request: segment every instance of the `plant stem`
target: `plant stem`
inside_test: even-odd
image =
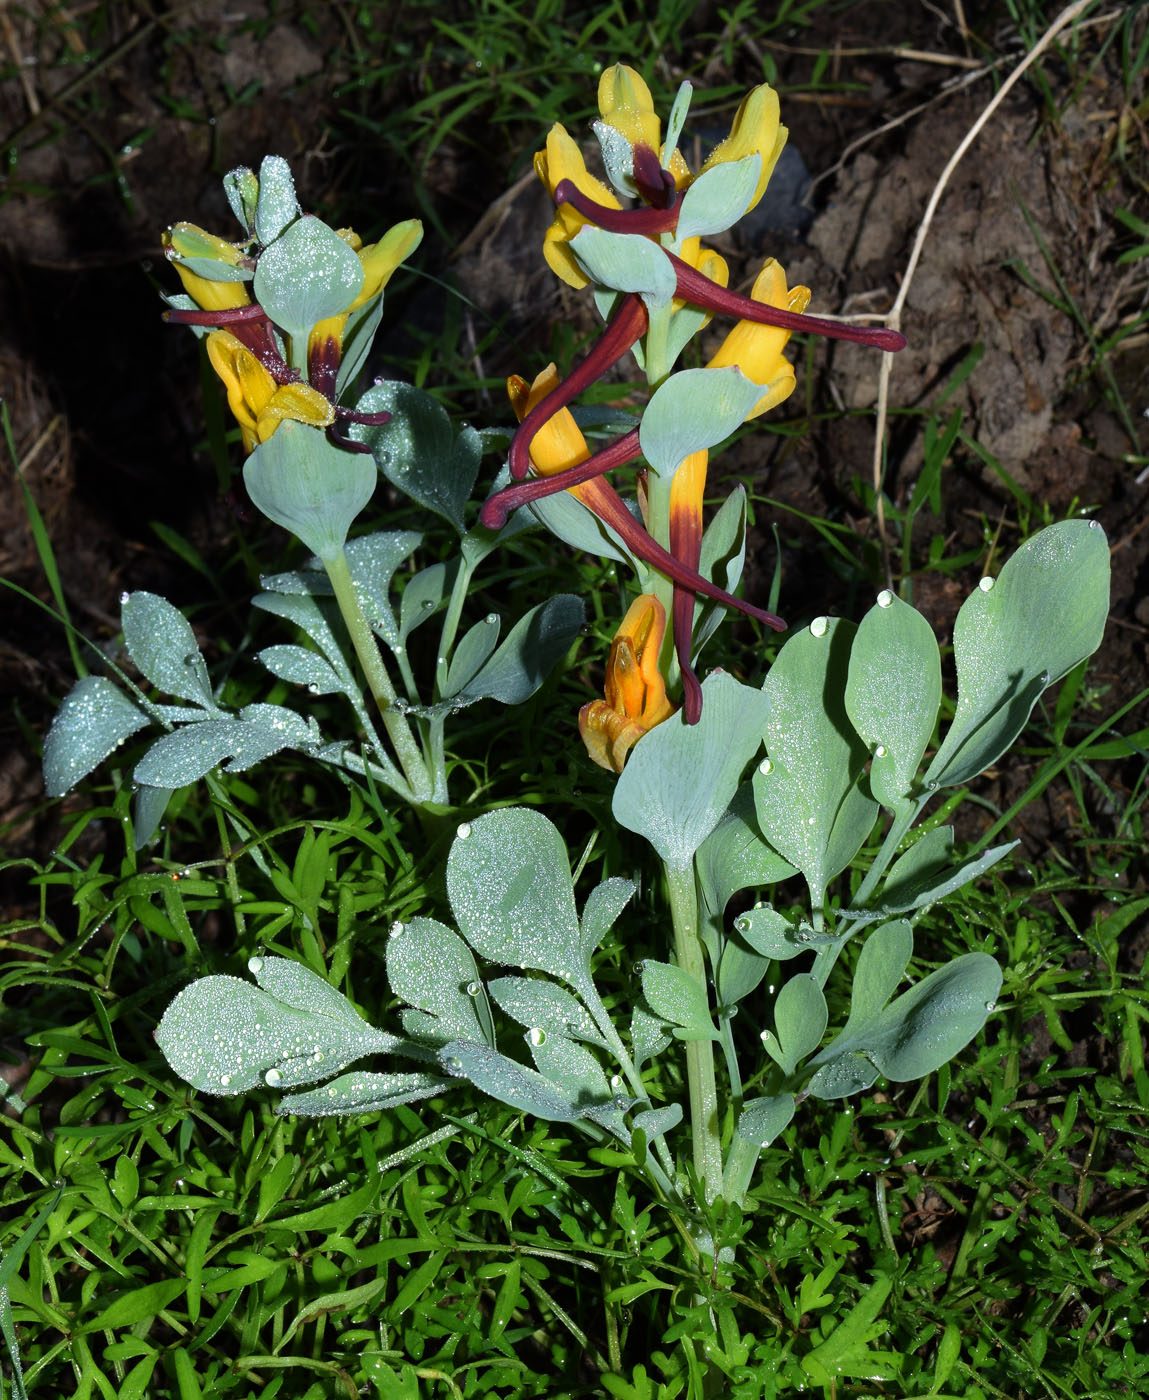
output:
[[[373,632],[365,616],[353,581],[345,552],[341,550],[334,558],[324,560],[325,567],[334,589],[335,597],[369,688],[379,709],[382,721],[417,804],[431,799],[431,785],[422,755],[405,716],[394,708],[397,695],[386,669]]]
[[[713,1044],[709,1038],[685,1042],[695,1170],[708,1202],[715,1200],[722,1192],[723,1176]],[[695,980],[709,1004],[704,952],[699,932],[697,893],[692,865],[676,866],[664,864],[673,927],[675,956],[678,966]]]

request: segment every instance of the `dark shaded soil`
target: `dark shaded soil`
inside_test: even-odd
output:
[[[92,40],[64,16],[52,26],[6,11],[8,49],[39,60],[0,88],[0,119],[13,155],[0,216],[0,383],[25,475],[51,531],[70,608],[88,635],[110,642],[123,588],[153,588],[182,603],[202,598],[203,582],[157,540],[152,521],[179,531],[219,570],[234,554],[235,516],[203,451],[195,351],[189,337],[160,323],[153,281],[171,284],[157,250],[157,231],[178,218],[229,228],[218,176],[273,150],[291,159],[305,207],[352,211],[364,234],[434,207],[446,240],[430,232],[421,255],[424,270],[452,281],[472,300],[475,338],[500,321],[506,334],[475,365],[482,376],[504,375],[550,344],[554,322],[591,329],[588,304],[554,282],[537,255],[548,204],[520,157],[544,137],[524,110],[521,129],[491,141],[453,135],[426,159],[417,191],[409,173],[416,153],[373,148],[362,121],[416,100],[430,79],[446,86],[466,60],[439,49],[399,81],[347,96],[356,69],[344,11],[334,6],[231,7],[112,5],[97,63],[64,63]],[[923,510],[913,536],[914,596],[945,641],[956,608],[980,572],[1021,538],[1027,497],[1056,519],[1087,506],[1106,526],[1114,557],[1113,615],[1091,682],[1099,690],[1098,719],[1148,684],[1149,477],[1129,460],[1147,448],[1141,410],[1149,401],[1149,354],[1134,342],[1107,362],[1143,439],[1134,443],[1104,387],[1082,326],[1102,345],[1142,312],[1146,276],[1116,258],[1131,243],[1113,216],[1147,186],[1146,132],[1129,114],[1145,95],[1123,91],[1117,59],[1101,30],[1082,36],[1080,61],[1045,66],[1063,112],[1055,123],[1035,87],[1018,87],[949,182],[915,276],[903,326],[911,343],[893,367],[887,491],[904,506],[920,469],[926,414],[963,411],[963,430],[983,451],[959,443],[942,474],[940,516]],[[977,41],[964,42],[929,6],[856,5],[827,32],[797,30],[772,52],[797,161],[790,174],[813,176],[812,217],[786,204],[726,244],[734,285],[746,285],[767,251],[814,290],[813,310],[885,310],[896,293],[922,213],[943,165],[993,91],[986,76],[965,82]],[[817,611],[858,614],[883,576],[877,524],[867,505],[878,357],[843,346],[815,349],[805,405],[794,398],[780,417],[809,416],[803,433],[747,436],[718,466],[776,505],[759,506],[747,592],[764,597],[774,565],[770,519],[778,518],[783,546],[782,610],[795,622]],[[61,630],[10,594],[0,646],[0,678],[16,703],[1,722],[0,815],[17,847],[49,838],[28,733],[42,732],[73,676]],[[10,490],[0,502],[0,573],[39,596],[48,597],[20,499]],[[1032,854],[1073,844],[1084,816],[1063,793],[1027,809],[1019,828]],[[809,515],[846,525],[869,572],[833,571]],[[389,319],[437,329],[445,303],[406,284],[389,300]],[[805,91],[817,53],[829,46],[849,91],[820,97]],[[946,557],[980,549],[981,557],[958,575],[923,569],[932,536],[944,536]],[[761,55],[743,50],[730,73],[713,57],[706,79],[747,85],[761,79]],[[992,6],[965,6],[994,51],[1019,55]],[[873,43],[869,22],[880,8],[882,32],[943,62],[909,59]],[[1004,807],[1031,776],[1023,761],[984,793]],[[506,406],[481,396],[465,406],[475,422],[507,422]],[[395,10],[416,41],[430,23],[419,6]],[[1107,769],[1116,809],[1136,770]],[[954,372],[972,352],[981,358],[958,390],[946,392]],[[1144,709],[1121,728],[1146,724]],[[858,412],[824,416],[831,404]]]

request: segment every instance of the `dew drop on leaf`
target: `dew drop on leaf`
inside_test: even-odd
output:
[[[482,989],[480,983],[476,981],[471,981],[466,984],[465,990],[467,995],[471,997],[478,997]]]
[[[457,829],[457,835],[459,839],[467,839],[471,834],[471,824],[464,822],[459,825]]]
[[[890,607],[894,600],[894,594],[888,589],[878,593],[876,601],[878,606],[884,609]]]
[[[758,771],[762,776],[768,776],[773,770],[774,765],[770,759],[766,758],[760,763]]]
[[[526,1038],[531,1045],[536,1047],[541,1046],[546,1043],[546,1032],[541,1028],[537,1027],[533,1027],[528,1030]]]
[[[825,616],[818,616],[810,623],[810,632],[813,637],[820,638],[827,634],[829,618]]]
[[[389,938],[397,938],[403,934],[405,927],[401,921],[397,920],[390,925],[388,932]]]
[[[278,1086],[281,1081],[281,1072],[277,1069],[273,1067],[266,1071],[264,1078],[268,1086],[273,1087]]]
[[[995,579],[989,576],[980,578],[978,586],[981,591],[988,593],[994,587]]]
[[[264,965],[262,957],[254,956],[248,960],[248,969],[253,976],[257,976],[262,970]]]

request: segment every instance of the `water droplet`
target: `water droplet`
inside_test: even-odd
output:
[[[434,608],[435,604],[433,600],[428,598],[423,600],[420,605],[421,609],[425,612],[432,610]]]
[[[465,989],[466,994],[471,997],[476,997],[480,995],[482,988],[479,982],[472,980],[466,984]]]
[[[1096,530],[1096,529],[1100,529],[1100,523],[1096,520],[1090,520],[1089,524],[1089,528]]]
[[[487,614],[484,620],[484,624],[491,626],[496,625],[499,621],[498,616],[492,612]]]
[[[815,826],[817,822],[817,818],[816,814],[808,817],[807,822],[808,826]]]
[[[634,972],[640,979],[644,972],[645,966],[645,962],[641,960],[634,964]]]
[[[457,1057],[449,1057],[444,1063],[444,1067],[448,1073],[454,1076],[462,1075],[463,1070],[462,1060]]]
[[[987,593],[993,589],[995,582],[995,578],[988,576],[980,578],[978,586],[982,591]]]
[[[266,1071],[264,1078],[268,1086],[273,1087],[277,1087],[281,1081],[281,1074],[279,1070],[273,1067]]]
[[[996,1001],[989,1001],[985,1003],[985,1008],[987,1012],[994,1012],[996,1009]]]
[[[770,759],[766,757],[760,764],[758,770],[761,775],[768,776],[773,770],[774,765]]]
[[[1047,671],[1044,671],[1040,674],[1039,681],[1043,687],[1047,687],[1051,681],[1050,673]]]
[[[320,693],[320,688],[318,684],[314,682],[308,684],[307,689],[310,694],[317,695]]]
[[[879,743],[875,748],[874,753],[874,758],[881,758],[887,755],[887,750],[885,746]]]
[[[220,1076],[220,1081],[221,1086],[226,1087],[230,1085],[231,1081],[231,1076],[226,1074]]]
[[[821,616],[814,619],[811,623],[809,628],[811,635],[819,639],[827,634],[829,619],[825,616]]]
[[[928,791],[935,792],[938,788],[938,784],[936,780],[929,780],[926,785]]]
[[[529,1044],[536,1047],[542,1046],[546,1041],[546,1032],[541,1028],[537,1027],[533,1027],[528,1030],[526,1037]]]
[[[459,839],[466,839],[470,837],[472,828],[470,823],[464,822],[457,827],[457,835]]]
[[[744,933],[748,931],[750,927],[750,921],[747,917],[743,916],[735,920],[734,928],[739,932]]]
[[[120,603],[122,607],[127,604],[130,598],[130,593],[127,591],[122,591],[120,597]]]
[[[623,1082],[621,1076],[616,1073],[610,1077],[609,1083],[612,1090],[616,1090],[620,1088]]]
[[[254,956],[248,960],[248,970],[253,975],[258,975],[262,970],[264,965],[264,961],[262,957]]]
[[[883,609],[891,607],[894,600],[894,595],[890,590],[886,589],[879,592],[876,601],[878,606]]]
[[[403,934],[405,930],[405,926],[401,921],[397,920],[389,925],[388,934],[389,938],[396,938]]]
[[[737,1005],[731,1005],[726,1012],[726,1016],[728,1020],[731,1020],[738,1015],[739,1009]]]

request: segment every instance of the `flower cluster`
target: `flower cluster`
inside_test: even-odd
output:
[[[395,225],[377,242],[366,247],[352,229],[334,230],[300,211],[289,171],[283,160],[271,156],[262,163],[259,177],[244,169],[233,171],[224,183],[233,209],[247,236],[234,244],[188,223],[176,223],[162,236],[166,255],[179,274],[186,296],[172,299],[168,320],[206,329],[208,358],[223,384],[247,453],[269,438],[285,418],[324,430],[340,445],[358,451],[369,450],[339,432],[339,422],[380,423],[387,415],[360,413],[339,401],[361,364],[380,316],[383,289],[400,263],[417,247],[423,232],[415,219]]]
[[[552,366],[529,388],[516,377],[508,385],[520,424],[508,453],[512,484],[484,503],[482,522],[498,528],[513,509],[567,490],[599,521],[605,538],[633,562],[639,575],[644,607],[628,612],[608,662],[606,701],[585,707],[579,723],[594,761],[620,772],[629,745],[672,712],[667,701],[650,704],[649,669],[654,656],[665,684],[682,687],[684,719],[696,723],[703,699],[693,665],[701,600],[713,600],[781,629],[782,619],[738,598],[704,574],[703,502],[709,451],[740,425],[782,402],[794,390],[794,371],[782,353],[791,331],[807,331],[897,351],[905,339],[890,330],[861,328],[808,316],[809,289],[788,287],[785,271],[767,258],[748,297],[729,290],[727,263],[701,239],[727,229],[760,201],[785,142],[777,95],[767,84],[755,88],[740,105],[730,132],[694,174],[676,148],[691,90],[684,83],[672,111],[665,140],[649,89],[635,70],[616,64],[600,80],[598,135],[610,187],[588,172],[579,146],[559,123],[553,126],[535,169],[556,203],[555,217],[544,238],[543,254],[555,274],[573,288],[592,287],[608,322],[588,357],[560,384]],[[568,409],[573,400],[631,351],[655,392],[638,427],[591,454]],[[671,372],[679,353],[715,313],[738,319],[704,369]],[[645,458],[636,516],[604,474],[641,456]],[[663,643],[666,614],[671,618],[671,644]],[[641,699],[633,676],[647,676]]]

